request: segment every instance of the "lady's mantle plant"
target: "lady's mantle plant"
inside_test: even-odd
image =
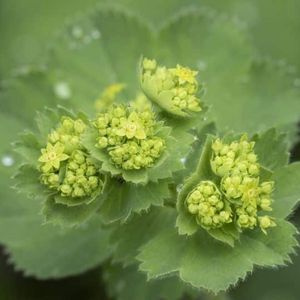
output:
[[[200,99],[197,71],[178,65],[174,68],[159,67],[156,61],[145,58],[141,63],[139,78],[144,95],[125,101],[119,96],[125,85],[117,84],[109,87],[96,103],[98,114],[88,117],[81,112],[73,113],[61,107],[45,110],[38,118],[38,131],[34,133],[25,133],[15,147],[24,157],[26,162],[20,167],[17,175],[18,187],[31,196],[41,199],[46,222],[68,227],[81,226],[96,218],[101,220],[104,229],[111,233],[112,259],[135,270],[137,262],[150,279],[178,275],[179,279],[199,289],[205,289],[216,293],[229,287],[253,269],[254,265],[266,266],[283,265],[287,262],[297,243],[294,237],[297,229],[285,219],[290,214],[297,199],[288,197],[287,187],[291,170],[300,168],[298,164],[287,165],[288,161],[285,138],[273,129],[250,137],[246,134],[236,135],[217,132],[213,124],[203,120],[203,105]],[[182,283],[181,291],[190,291],[189,287]]]

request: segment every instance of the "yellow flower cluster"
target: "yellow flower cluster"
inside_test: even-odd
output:
[[[99,186],[101,182],[99,178],[97,169],[94,163],[80,143],[80,137],[86,128],[86,124],[80,119],[73,120],[71,117],[63,117],[60,124],[57,129],[52,131],[48,136],[46,148],[41,150],[42,154],[39,159],[41,175],[41,182],[50,188],[59,191],[63,197],[79,197],[90,196]]]
[[[145,58],[142,63],[141,86],[145,93],[150,99],[169,112],[179,116],[189,116],[190,113],[201,111],[200,100],[196,95],[198,88],[198,83],[196,79],[197,71],[177,65],[176,68],[169,68],[158,66],[155,60],[150,60]]]
[[[154,163],[161,155],[165,148],[165,141],[157,135],[158,126],[153,111],[147,107],[138,109],[132,106],[114,105],[105,113],[100,114],[94,123],[95,126],[98,132],[98,137],[96,146],[102,149],[106,149],[113,162],[116,166],[125,170],[139,169],[144,168],[151,167]]]
[[[252,229],[258,225],[264,232],[267,228],[275,226],[274,220],[268,216],[259,216],[259,212],[272,210],[271,205],[272,201],[271,196],[274,185],[272,181],[261,182],[260,176],[261,170],[257,157],[254,151],[255,142],[249,141],[246,135],[243,135],[240,140],[227,144],[218,139],[212,144],[213,155],[211,161],[211,167],[215,174],[221,177],[221,190],[227,200],[231,203],[235,216],[236,224],[241,228],[248,228]]]
[[[239,140],[228,144],[224,143],[219,139],[215,140],[212,145],[212,157],[210,163],[212,171],[220,178],[218,186],[211,181],[201,181],[191,193],[186,197],[186,203],[189,213],[196,215],[197,222],[203,227],[207,229],[219,228],[228,223],[234,223],[239,230],[247,229],[253,229],[258,225],[265,234],[268,228],[276,226],[274,219],[267,215],[260,215],[264,211],[271,211],[272,198],[271,198],[274,187],[274,182],[270,181],[261,181],[260,175],[261,169],[254,151],[255,142],[249,140],[245,134]]]

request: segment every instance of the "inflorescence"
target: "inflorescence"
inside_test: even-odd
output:
[[[188,196],[186,200],[188,211],[195,216],[198,223],[206,229],[220,228],[226,223],[235,223],[238,229],[242,230],[247,228],[253,229],[258,225],[265,234],[268,228],[276,225],[273,219],[267,215],[261,215],[260,212],[267,211],[271,211],[272,196],[272,192],[274,188],[274,181],[261,181],[261,167],[258,162],[257,157],[254,151],[255,142],[248,141],[247,136],[243,135],[239,141],[235,141],[229,144],[223,143],[220,139],[216,139],[212,145],[213,154],[210,162],[212,170],[220,179],[220,183],[218,186],[210,181],[202,181],[198,185]]]
[[[182,66],[178,65],[174,68],[167,68],[163,66],[158,66],[156,60],[150,60],[145,58],[142,63],[141,80],[141,85],[143,90],[148,97],[164,109],[173,114],[184,117],[188,116],[192,113],[199,112],[202,110],[200,103],[200,99],[196,96],[199,88],[196,77],[198,72]]]
[[[132,105],[113,105],[107,112],[99,114],[94,124],[98,132],[98,137],[96,146],[101,149],[106,150],[115,166],[122,169],[127,170],[139,169],[151,167],[162,154],[165,148],[165,140],[157,134],[161,126],[156,120],[154,112],[148,107],[136,107]]]
[[[102,185],[99,173],[95,164],[92,158],[90,158],[87,152],[80,142],[80,137],[85,130],[87,125],[80,119],[73,120],[71,117],[62,117],[61,121],[57,129],[53,130],[48,136],[46,148],[41,150],[42,154],[39,158],[39,169],[41,173],[41,182],[52,189],[60,192],[61,196],[68,197],[80,197],[89,196]]]

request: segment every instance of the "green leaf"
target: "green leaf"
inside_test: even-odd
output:
[[[54,108],[56,109],[52,108],[45,107],[42,111],[38,111],[36,116],[35,119],[40,137],[43,142],[46,143],[46,138],[48,135],[56,126],[59,123],[62,116],[68,116],[75,119],[76,115],[74,113],[60,105],[58,105]]]
[[[279,134],[274,128],[252,137],[255,142],[255,147],[254,151],[258,156],[260,164],[266,168],[271,170],[275,170],[279,168],[283,167],[288,164],[289,158],[288,145],[286,141],[286,134]]]
[[[43,70],[30,69],[24,74],[20,74],[16,78],[5,81],[1,87],[0,100],[0,110],[11,116],[13,116],[28,126],[32,126],[35,115],[37,110],[41,110],[45,106],[53,106],[57,103],[52,95],[54,94],[48,74]]]
[[[89,269],[96,267],[111,255],[111,249],[108,243],[110,232],[102,228],[102,224],[100,218],[94,218],[82,226],[71,229],[65,229],[47,224],[43,224],[43,216],[40,214],[41,206],[35,199],[27,198],[23,195],[17,194],[16,191],[9,188],[13,183],[11,176],[15,168],[0,168],[0,242],[6,246],[10,261],[17,270],[22,270],[26,276],[33,276],[41,279],[54,278],[59,278],[77,274],[84,272]],[[0,150],[5,146],[1,143]]]
[[[300,200],[300,163],[296,162],[289,165],[276,171],[272,178],[275,182],[275,188],[273,198],[274,196],[274,201],[272,205],[273,209],[272,215],[278,218],[285,218],[291,214],[296,207]]]
[[[221,243],[217,243],[212,239],[208,239],[206,233],[201,232],[189,237],[177,235],[175,228],[166,228],[157,235],[145,245],[140,248],[141,250],[137,258],[141,262],[140,269],[146,272],[149,278],[157,278],[171,274],[177,273],[182,280],[198,288],[202,288],[216,293],[229,288],[229,286],[235,285],[240,279],[244,279],[249,272],[253,271],[253,266],[265,266],[283,265],[290,260],[289,255],[293,252],[293,248],[298,244],[294,236],[297,231],[293,225],[283,220],[278,221],[278,226],[271,229],[266,236],[262,232],[254,231],[249,234],[243,234],[239,243],[233,248],[227,246]]]
[[[66,206],[68,205],[58,203],[53,196],[48,197],[43,206],[42,214],[44,214],[46,223],[50,223],[55,225],[59,225],[63,227],[71,227],[78,226],[86,222],[96,213],[100,206],[101,202],[101,195],[95,199],[86,203],[80,205],[72,206]]]
[[[170,277],[157,280],[152,280],[148,281],[144,273],[138,271],[135,265],[129,267],[123,268],[119,265],[113,265],[105,268],[103,276],[108,289],[109,296],[119,300],[155,300],[160,299],[171,300],[182,299],[183,294],[191,294],[196,295],[196,292],[175,277]]]
[[[169,190],[168,181],[160,181],[157,183],[150,182],[145,185],[137,185],[123,182],[117,179],[110,179],[103,192],[103,201],[99,211],[102,221],[108,223],[120,220],[124,223],[129,218],[132,213],[140,213],[145,210],[148,210],[152,205],[157,206],[163,206],[164,200],[170,196]]]
[[[175,209],[165,207],[161,208],[154,207],[147,213],[144,212],[139,215],[135,214],[129,221],[121,226],[117,226],[114,230],[111,240],[112,244],[115,245],[113,259],[116,262],[121,262],[126,266],[131,264],[135,262],[135,257],[138,253],[139,247],[155,236],[164,228],[174,224],[175,216]]]
[[[207,136],[208,135],[212,135],[216,134],[216,130],[215,123],[209,123],[204,125],[201,129],[197,131],[194,138],[195,140],[193,144],[190,152],[186,158],[185,165],[185,170],[181,172],[182,178],[190,176],[192,172],[194,172],[198,164],[199,158],[201,155]]]
[[[41,150],[42,146],[41,141],[38,140],[37,136],[33,133],[29,131],[26,131],[21,134],[20,135],[20,140],[14,143],[14,150],[24,158],[26,162],[31,164],[32,166],[36,166],[36,163],[38,159],[41,154]]]
[[[24,272],[25,276],[33,276],[40,279],[60,278],[82,273],[97,266],[109,257],[111,252],[108,242],[109,232],[102,229],[99,221],[94,220],[88,223],[86,226],[70,230],[60,230],[56,227],[41,225],[39,220],[24,216],[21,218],[16,216],[10,219],[1,218],[0,223],[3,228],[10,227],[8,234],[3,234],[3,230],[1,230],[1,241],[6,243],[10,257],[10,263],[13,263],[16,270],[20,270]],[[10,234],[11,238],[5,238]]]
[[[207,231],[209,235],[210,235],[215,239],[219,241],[229,245],[229,246],[234,247],[235,242],[239,237],[240,234],[233,224],[227,224],[223,227],[225,228],[221,228],[211,229]]]
[[[22,192],[24,195],[32,198],[35,199],[45,200],[50,194],[53,194],[53,191],[52,191],[42,184],[39,180],[40,176],[40,172],[36,168],[31,165],[27,164],[25,164],[20,166],[17,172],[14,176],[15,183],[15,187],[18,192]]]

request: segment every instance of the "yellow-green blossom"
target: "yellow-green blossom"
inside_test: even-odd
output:
[[[247,136],[243,135],[239,141],[235,141],[229,144],[224,144],[220,139],[216,139],[212,145],[213,155],[211,161],[211,165],[212,169],[216,175],[223,177],[229,173],[237,175],[249,174],[252,176],[258,175],[259,171],[259,165],[257,162],[257,157],[254,152],[254,142],[249,142]]]
[[[86,124],[80,119],[73,119],[69,117],[62,117],[61,121],[58,127],[49,134],[46,148],[41,150],[42,154],[39,159],[40,164],[39,169],[41,173],[41,182],[50,188],[58,192],[65,197],[79,197],[90,196],[102,183],[98,169],[80,142],[80,138],[86,128]]]
[[[222,178],[220,186],[222,192],[231,203],[236,216],[236,223],[241,229],[246,228],[253,229],[258,224],[265,233],[269,223],[271,228],[276,222],[264,223],[259,222],[259,216],[261,211],[271,211],[272,197],[271,197],[274,186],[274,182],[262,182],[260,176],[261,168],[258,162],[258,158],[255,152],[255,142],[249,141],[247,136],[243,135],[239,141],[234,141],[230,143],[223,143],[220,139],[216,139],[212,145],[213,154],[211,161],[211,166],[214,173]]]
[[[137,112],[134,111],[129,114],[128,118],[126,118],[120,119],[119,125],[119,129],[117,131],[117,135],[122,137],[126,136],[127,139],[137,138],[138,139],[145,139],[146,137],[146,132],[141,119]]]
[[[112,161],[116,166],[125,170],[139,169],[144,168],[151,167],[154,163],[161,155],[165,148],[165,141],[156,134],[160,125],[157,123],[155,115],[148,105],[137,107],[133,105],[126,106],[122,105],[114,105],[105,113],[99,114],[94,123],[95,128],[97,129],[98,135],[96,147],[106,150]]]
[[[212,171],[218,178],[215,183],[208,181],[201,181],[186,199],[186,203],[189,213],[196,216],[197,222],[203,227],[207,229],[222,227],[226,223],[233,223],[238,230],[253,229],[258,226],[266,234],[267,229],[276,225],[274,218],[264,215],[263,212],[268,212],[272,211],[272,193],[274,189],[274,182],[261,180],[261,167],[258,161],[258,157],[255,153],[255,142],[249,141],[247,136],[243,135],[239,141],[234,141],[230,143],[226,143],[218,139],[214,140],[212,144],[212,157],[210,163]],[[220,207],[220,212],[216,207],[212,205],[211,196]],[[224,223],[220,218],[221,212],[224,216],[225,212],[228,217]]]
[[[47,144],[46,148],[42,149],[41,151],[42,155],[40,156],[39,160],[42,164],[42,170],[45,172],[51,171],[49,170],[54,169],[56,170],[59,169],[61,161],[65,161],[69,157],[68,155],[64,153],[64,147],[61,143],[57,142],[53,145],[51,144]]]
[[[197,84],[196,77],[198,73],[197,71],[194,71],[188,68],[183,67],[179,65],[177,65],[175,69],[171,69],[174,75],[176,75],[180,84],[188,83],[196,85]]]
[[[170,113],[183,117],[187,117],[192,113],[201,111],[200,99],[196,95],[199,89],[196,77],[198,72],[182,66],[178,65],[174,68],[169,68],[158,66],[155,60],[150,60],[145,58],[142,62],[141,79],[141,85],[144,92],[151,100]]]
[[[114,83],[116,84],[112,84],[106,87],[99,97],[95,102],[95,107],[97,111],[102,111],[106,109],[114,102],[116,98],[125,88],[125,84],[119,83]]]

